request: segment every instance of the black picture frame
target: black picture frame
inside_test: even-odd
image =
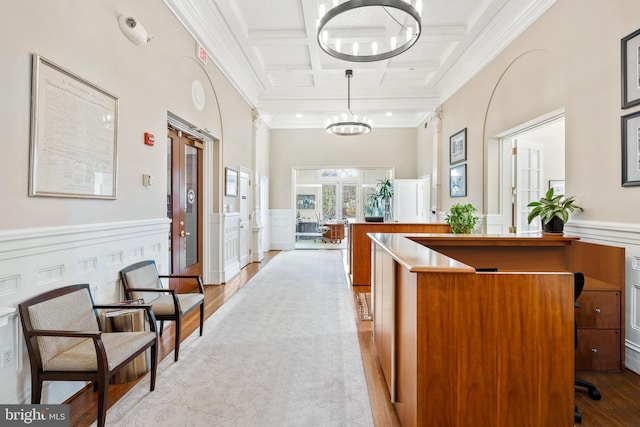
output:
[[[622,187],[640,186],[640,111],[623,116],[621,119],[621,141],[622,145],[621,149],[622,157]]]
[[[449,179],[450,197],[467,197],[467,164],[464,164],[453,167],[451,167],[449,173]]]
[[[236,197],[238,189],[238,174],[237,170],[231,168],[225,167],[225,196],[232,197]]]
[[[640,28],[634,32],[621,39],[621,46],[622,100],[622,108],[628,108],[640,104]]]
[[[465,128],[460,131],[450,136],[450,165],[451,165],[466,161],[467,157],[467,147],[466,149],[467,128]]]

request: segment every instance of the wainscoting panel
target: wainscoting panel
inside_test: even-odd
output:
[[[208,255],[205,261],[204,276],[203,277],[205,284],[220,284],[225,283],[239,273],[239,231],[240,217],[239,213],[216,213],[209,216],[209,238],[205,240],[204,244],[205,248],[204,252]]]
[[[294,211],[290,209],[273,209],[269,211],[270,217],[269,221],[270,225],[270,250],[291,250],[295,249],[295,228]]]
[[[240,269],[239,249],[240,229],[240,213],[229,213],[224,215],[224,238],[223,245],[224,249],[223,253],[224,261],[224,281],[225,283],[239,273]]]
[[[89,283],[94,300],[98,303],[109,303],[123,300],[123,293],[119,278],[120,269],[141,259],[155,259],[161,274],[167,273],[169,219],[151,220],[5,231],[0,232],[0,306],[17,307],[18,303],[32,296],[55,288],[72,284]],[[11,315],[7,325],[0,327],[0,348],[15,347],[15,363],[0,368],[0,382],[4,383],[0,391],[0,403],[29,403],[30,396],[29,362],[17,315]],[[43,403],[60,403],[83,387],[84,383],[72,382],[53,382],[45,385],[43,393]]]
[[[565,234],[580,237],[583,241],[625,248],[625,337],[625,364],[628,369],[640,374],[640,224],[630,224],[612,223],[571,220],[565,227]]]

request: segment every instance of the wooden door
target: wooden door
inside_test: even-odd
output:
[[[202,211],[203,207],[203,142],[169,126],[168,131],[167,148],[168,156],[168,178],[167,189],[168,215],[172,220],[169,242],[170,246],[171,273],[179,275],[202,275],[203,237]],[[197,286],[196,281],[183,279],[170,282],[171,288],[177,289],[181,292],[188,292]]]

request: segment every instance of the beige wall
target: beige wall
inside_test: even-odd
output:
[[[395,178],[416,178],[416,130],[411,128],[393,129],[378,129],[374,127],[373,131],[366,136],[338,137],[327,134],[324,129],[294,130],[271,129],[270,204],[270,209],[293,209],[291,192],[292,188],[292,168],[297,167],[395,167]]]
[[[222,140],[222,164],[252,168],[253,162],[251,108],[210,60],[207,66],[200,65],[195,58],[195,42],[161,1],[151,0],[130,1],[124,0],[99,1],[63,0],[44,2],[37,0],[25,0],[17,2],[8,2],[0,16],[0,63],[1,85],[0,115],[3,119],[2,155],[0,159],[1,193],[2,204],[12,208],[3,210],[2,229],[54,226],[161,218],[166,216],[166,127],[168,110]],[[119,97],[118,162],[118,198],[113,201],[28,197],[30,58],[33,51]],[[121,32],[116,18],[121,14],[135,17],[155,38],[145,46],[135,46]],[[200,80],[205,88],[206,104],[204,111],[198,112],[191,100],[191,82],[196,79]],[[143,132],[155,134],[156,144],[152,148],[143,144]],[[142,187],[142,173],[153,175],[155,186]],[[212,187],[217,190],[221,184],[219,171],[214,171]],[[221,200],[213,200],[213,211],[220,211]]]
[[[461,89],[443,104],[440,164],[448,166],[448,137],[464,127],[468,129],[468,201],[482,207],[483,212],[491,212],[492,206],[483,200],[488,180],[496,168],[489,154],[491,141],[497,134],[559,108],[564,108],[566,116],[566,192],[575,196],[586,212],[575,217],[586,220],[637,223],[640,206],[640,188],[621,188],[621,171],[620,116],[639,109],[622,110],[620,106],[620,39],[639,28],[640,2],[633,0],[622,0],[604,3],[598,0],[559,0],[544,15]],[[445,185],[442,192],[444,210],[461,199],[450,199]],[[448,168],[443,166],[440,177],[443,183],[448,181]]]

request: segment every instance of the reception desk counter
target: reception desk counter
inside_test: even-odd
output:
[[[624,249],[585,243],[575,238],[553,238],[502,236],[464,236],[429,234],[369,234],[373,247],[372,297],[375,347],[396,410],[403,426],[508,426],[519,425],[542,426],[573,426],[574,384],[574,292],[572,271],[583,271],[587,277],[587,286],[624,288]],[[617,355],[616,366],[621,369],[620,340],[616,343]],[[622,290],[618,288],[620,305],[623,301]]]
[[[366,222],[364,223],[351,223],[349,226],[348,256],[349,270],[351,277],[352,284],[355,286],[369,286],[371,277],[371,242],[366,234],[371,233],[450,233],[450,228],[448,224],[438,223],[424,223]]]

